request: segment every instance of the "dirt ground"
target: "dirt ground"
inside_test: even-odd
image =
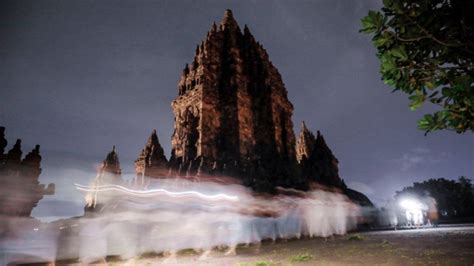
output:
[[[358,233],[335,237],[326,240],[321,238],[271,242],[263,243],[259,249],[257,246],[239,247],[235,256],[226,256],[223,251],[214,251],[204,260],[200,260],[200,255],[192,251],[182,251],[175,258],[151,255],[129,262],[138,265],[228,265],[237,266],[300,265],[474,265],[474,226],[456,226],[435,228],[389,231],[382,231]],[[124,262],[109,262],[110,265],[122,265]]]

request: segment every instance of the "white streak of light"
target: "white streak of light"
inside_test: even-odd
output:
[[[75,183],[76,188],[79,190],[89,192],[120,191],[129,194],[137,196],[152,196],[161,194],[165,194],[172,197],[180,197],[192,195],[202,198],[212,200],[216,200],[223,199],[233,201],[239,201],[239,198],[236,196],[232,196],[224,194],[220,194],[208,195],[195,191],[190,191],[174,192],[163,189],[136,190],[130,189],[122,186],[116,185],[98,186],[92,187],[82,185]]]

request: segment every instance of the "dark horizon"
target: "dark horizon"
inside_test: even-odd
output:
[[[174,2],[170,1],[87,1],[75,2],[47,1],[3,1],[1,11],[0,35],[4,37],[0,45],[0,80],[2,87],[0,106],[0,126],[5,126],[9,150],[17,138],[22,138],[24,156],[37,144],[41,145],[43,174],[39,177],[41,183],[56,183],[56,195],[44,198],[33,212],[36,217],[75,215],[81,206],[82,194],[74,190],[73,182],[88,183],[95,175],[95,168],[113,147],[117,146],[123,172],[130,177],[134,175],[133,163],[154,128],[169,159],[173,119],[170,103],[177,95],[178,78],[185,64],[191,62],[196,45],[203,40],[213,21],[220,21],[225,10],[231,8],[241,30],[246,23],[253,34],[269,53],[270,59],[280,72],[294,108],[293,123],[296,136],[303,120],[312,131],[320,130],[339,162],[340,174],[348,186],[364,193],[376,204],[381,205],[405,186],[430,178],[457,179],[460,175],[473,178],[473,149],[472,133],[434,132],[426,135],[416,128],[416,121],[433,107],[427,106],[415,112],[409,111],[407,96],[400,93],[391,93],[391,89],[380,80],[379,63],[369,37],[359,33],[360,19],[371,9],[378,9],[381,4],[375,1],[356,3],[341,1],[323,1],[292,3],[250,1],[245,4],[229,1]]]

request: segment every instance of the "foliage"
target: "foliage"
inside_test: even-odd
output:
[[[310,260],[314,257],[308,253],[301,253],[303,254],[299,254],[292,257],[292,262],[301,262]]]
[[[377,50],[377,55],[381,63],[380,71],[384,82],[395,88],[394,91],[402,91],[409,94],[410,108],[414,111],[428,101],[441,107],[440,111],[425,115],[418,123],[418,128],[427,132],[443,129],[451,130],[461,133],[468,131],[474,131],[474,15],[474,1],[458,0],[426,0],[422,1],[400,0],[383,0],[384,7],[380,11],[371,11],[361,20],[362,26],[361,32],[368,33],[373,35],[372,41]]]
[[[423,197],[428,195],[434,198],[437,203],[438,211],[447,213],[447,218],[454,217],[458,218],[467,217],[474,217],[474,194],[473,187],[471,183],[471,180],[465,177],[460,177],[458,181],[441,178],[437,179],[432,179],[419,183],[415,182],[412,186],[403,188],[403,191],[396,191],[396,198],[412,195]]]

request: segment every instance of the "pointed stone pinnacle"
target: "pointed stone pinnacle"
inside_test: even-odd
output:
[[[232,18],[233,20],[233,14],[231,10],[230,9],[226,9],[224,16],[224,18]]]
[[[41,145],[36,145],[34,149],[26,155],[22,162],[23,165],[27,165],[31,167],[40,168],[41,158],[39,150],[40,146]]]
[[[154,129],[149,137],[145,146],[142,150],[139,156],[135,162],[135,169],[137,176],[141,176],[145,175],[149,177],[162,178],[160,177],[166,176],[168,170],[167,163],[168,163],[163,150],[159,142],[156,129]]]
[[[2,157],[6,146],[7,146],[8,143],[6,139],[5,138],[5,127],[0,127],[0,161]]]
[[[15,144],[14,145],[8,152],[6,156],[6,160],[8,164],[9,163],[17,164],[21,162],[22,151],[21,148],[21,139],[17,139]]]
[[[112,152],[108,153],[105,159],[102,164],[101,171],[101,172],[105,172],[114,174],[119,175],[121,174],[120,164],[118,156],[115,145],[113,145]]]
[[[185,75],[189,74],[189,66],[186,62],[185,68],[183,70],[183,74]]]
[[[238,25],[238,24],[234,18],[231,10],[229,9],[227,9],[221,22],[221,28],[223,29],[227,28],[232,29],[240,29]]]
[[[301,124],[301,125],[302,130],[301,128],[302,132],[304,130],[308,130],[306,126],[304,119]]]

